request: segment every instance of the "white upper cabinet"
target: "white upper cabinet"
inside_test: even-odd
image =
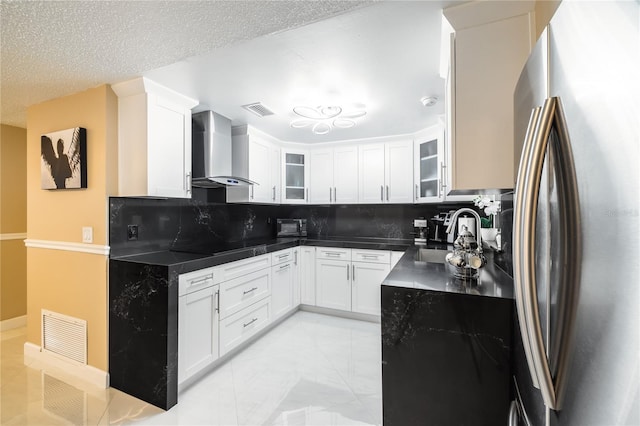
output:
[[[281,197],[282,203],[291,204],[305,204],[308,202],[309,180],[309,155],[308,151],[302,150],[297,150],[282,148],[282,190]]]
[[[385,148],[384,144],[373,144],[371,145],[363,145],[359,147],[359,201],[362,203],[383,203],[385,198]]]
[[[464,195],[447,195],[451,179],[450,173],[451,165],[448,161],[450,157],[447,150],[442,126],[438,125],[417,134],[414,143],[414,203],[426,203],[472,201],[476,194]]]
[[[191,191],[191,110],[198,102],[145,78],[137,78],[111,86],[118,97],[118,196],[148,196],[190,198]]]
[[[266,204],[280,203],[280,175],[281,171],[280,164],[280,148],[265,135],[249,126],[232,127],[232,165],[233,175],[251,180],[257,183],[256,185],[227,187],[227,202],[244,202]]]
[[[447,116],[450,123],[451,162],[451,187],[447,190],[474,192],[479,189],[512,189],[515,183],[514,168],[506,166],[514,163],[513,95],[515,86],[535,40],[533,12],[535,2],[508,1],[504,2],[471,2],[444,9],[444,14],[455,30],[455,36],[452,44],[451,75],[449,80],[452,103],[448,106]]]
[[[337,203],[348,204],[358,202],[358,146],[345,146],[336,148],[313,149],[310,154],[310,170],[309,203],[314,204],[333,204]]]
[[[413,203],[413,140],[407,140],[403,141],[391,142],[381,144],[363,145],[359,146],[359,202],[364,203]]]
[[[437,133],[416,138],[414,142],[414,201],[417,203],[440,202],[444,200],[445,184],[444,178],[445,166],[445,162],[442,138]]]

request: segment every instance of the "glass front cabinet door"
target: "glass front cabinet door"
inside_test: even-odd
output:
[[[415,175],[414,180],[414,202],[418,203],[441,202],[444,200],[445,192],[444,183],[445,161],[444,155],[443,136],[441,130],[415,139],[414,144],[414,159],[415,163],[414,170]]]
[[[294,151],[283,149],[282,151],[283,159],[282,163],[283,167],[282,172],[283,173],[282,180],[284,187],[282,193],[282,203],[291,204],[304,204],[308,202],[308,185],[309,180],[308,153],[304,151]]]

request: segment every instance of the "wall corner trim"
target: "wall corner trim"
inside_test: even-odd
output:
[[[110,252],[110,246],[80,243],[76,243],[60,241],[30,239],[26,239],[24,242],[27,248],[37,248],[68,251],[102,255],[108,256]]]
[[[11,240],[23,240],[27,238],[27,234],[25,233],[4,233],[0,234],[0,241]]]
[[[42,352],[41,347],[27,341],[24,345],[24,364],[34,368],[39,368],[52,375],[64,380],[66,376],[73,376],[74,379],[78,379],[85,383],[105,389],[109,387],[109,373],[88,365],[80,365],[63,360],[46,352]]]

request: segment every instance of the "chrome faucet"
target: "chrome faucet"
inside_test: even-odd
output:
[[[449,234],[453,232],[453,228],[457,222],[458,216],[462,213],[469,213],[473,215],[476,221],[476,240],[478,244],[478,251],[482,252],[481,230],[480,232],[481,226],[481,222],[479,214],[475,211],[469,208],[461,208],[454,212],[450,219],[450,223],[446,231]]]

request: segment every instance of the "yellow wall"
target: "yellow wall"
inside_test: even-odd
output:
[[[6,125],[2,125],[0,129],[0,234],[16,234],[25,233],[27,228],[26,219],[26,129]],[[26,251],[22,239],[0,240],[0,320],[4,320],[22,316],[26,314]]]
[[[80,93],[31,106],[27,114],[27,231],[29,240],[45,240],[63,242],[82,243],[82,226],[93,226],[93,244],[104,246],[108,244],[108,195],[115,195],[117,180],[117,99],[109,86],[105,85]],[[28,314],[27,341],[40,346],[40,311],[45,309],[86,320],[88,332],[88,364],[104,371],[108,371],[107,276],[108,257],[103,255],[37,248],[27,248],[27,310]],[[40,185],[40,136],[46,133],[80,126],[87,130],[87,188],[72,190],[41,190]]]

